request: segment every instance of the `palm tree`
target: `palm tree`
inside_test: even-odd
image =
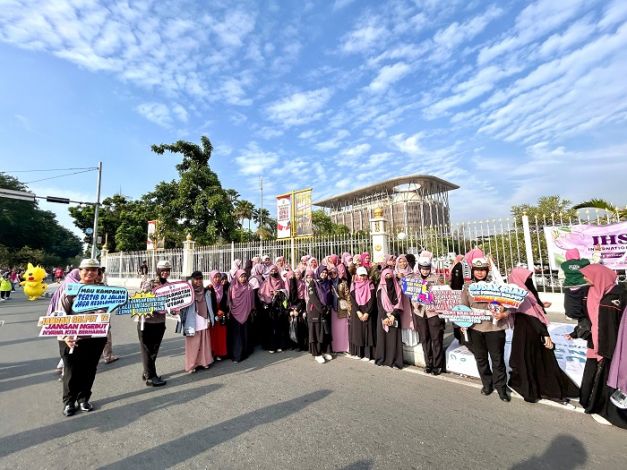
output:
[[[582,209],[591,208],[604,210],[608,212],[613,215],[615,214],[618,218],[620,220],[627,218],[627,205],[625,209],[620,209],[609,202],[602,199],[595,198],[581,203],[574,206],[573,209]]]
[[[260,227],[263,226],[267,226],[270,220],[270,212],[265,208],[261,209],[259,208],[255,208],[253,212],[253,219]]]
[[[236,201],[233,215],[240,221],[240,225],[243,225],[243,220],[248,219],[248,231],[251,232],[250,224],[253,217],[254,210],[254,206],[250,201],[243,200]]]

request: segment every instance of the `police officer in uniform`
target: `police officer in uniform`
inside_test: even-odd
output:
[[[143,373],[142,377],[145,381],[146,385],[156,387],[165,385],[167,382],[157,375],[156,366],[156,361],[162,339],[166,329],[166,311],[154,311],[152,317],[145,318],[142,330],[142,324],[138,322],[138,335],[140,343],[143,368]],[[147,280],[142,285],[141,290],[144,292],[151,292],[155,289],[167,283],[171,272],[171,263],[165,259],[158,262],[156,270],[156,278]]]

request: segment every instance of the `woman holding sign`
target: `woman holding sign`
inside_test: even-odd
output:
[[[443,343],[445,324],[444,320],[440,319],[437,312],[433,310],[429,310],[425,304],[418,302],[412,302],[413,320],[415,326],[418,331],[423,350],[426,368],[425,372],[438,376],[445,371],[445,359]],[[436,276],[432,275],[432,262],[430,256],[420,256],[417,262],[418,274],[423,283],[424,288],[430,290],[432,285],[436,284],[437,280]]]
[[[403,367],[403,355],[400,323],[403,312],[403,293],[392,269],[387,268],[382,271],[377,291],[378,316],[375,361],[377,365],[383,365],[400,369]]]
[[[508,277],[508,282],[516,285],[530,292],[516,310],[510,359],[511,372],[509,386],[523,397],[525,401],[533,403],[542,398],[548,398],[564,404],[568,402],[568,397],[576,397],[580,394],[577,387],[560,368],[554,353],[554,347],[547,328],[549,322],[544,309],[551,304],[541,302],[532,280],[532,271],[524,268],[514,268]]]
[[[194,271],[190,277],[191,283],[194,293],[194,302],[190,306],[186,307],[180,312],[180,316],[183,327],[183,334],[185,337],[185,370],[189,373],[194,373],[200,367],[206,369],[214,362],[212,354],[210,332],[210,327],[213,321],[214,314],[210,293],[204,288],[202,271]]]
[[[143,377],[147,386],[153,386],[155,387],[164,386],[167,382],[157,375],[156,366],[156,360],[162,339],[166,329],[166,311],[155,311],[152,316],[148,317],[139,322],[137,327],[141,350],[143,369]],[[143,283],[141,289],[144,292],[151,292],[155,289],[167,283],[170,275],[171,265],[169,261],[165,260],[160,260],[157,265],[156,270],[156,278],[152,280],[148,280]]]
[[[74,415],[76,411],[76,403],[78,400],[79,410],[87,412],[92,411],[93,407],[90,403],[91,391],[95,378],[99,360],[107,341],[107,337],[86,337],[66,336],[59,338],[59,351],[64,364],[63,385],[63,414],[68,417]],[[80,284],[95,285],[100,267],[98,260],[92,259],[83,259],[79,265]],[[74,315],[73,307],[75,296],[69,296],[64,290],[59,297],[58,301],[54,308],[55,312],[63,312],[67,315]],[[81,311],[81,313],[89,313],[102,312],[103,310],[90,311]]]
[[[483,386],[480,394],[489,395],[496,389],[501,400],[507,402],[511,401],[507,387],[507,376],[504,355],[506,336],[505,331],[508,327],[508,319],[509,315],[505,308],[501,305],[492,312],[487,302],[476,302],[469,293],[467,285],[462,292],[462,304],[474,309],[485,310],[487,314],[493,316],[494,320],[484,320],[474,325],[468,329],[470,343],[468,345],[475,358],[478,370]],[[471,284],[487,280],[489,269],[489,261],[485,258],[477,258],[472,261],[471,275],[472,279]],[[491,369],[488,355],[492,364]]]

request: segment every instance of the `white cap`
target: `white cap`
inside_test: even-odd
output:
[[[170,262],[166,260],[160,260],[157,265],[157,269],[171,269],[172,267]]]
[[[357,268],[356,273],[358,275],[368,275],[367,269],[365,267],[361,267],[361,266]]]
[[[83,259],[79,265],[79,269],[94,268],[99,268],[101,267],[99,261],[96,259],[87,258],[89,259]]]
[[[489,268],[489,263],[486,257],[481,257],[479,258],[475,258],[472,262],[472,267],[475,268]]]

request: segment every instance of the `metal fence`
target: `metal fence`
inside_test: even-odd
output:
[[[435,267],[442,273],[447,274],[457,254],[464,254],[476,247],[481,248],[486,255],[490,254],[504,277],[517,265],[526,266],[530,253],[533,259],[535,283],[541,291],[560,292],[563,286],[557,271],[551,270],[544,232],[544,227],[566,227],[579,224],[592,224],[603,225],[618,222],[618,217],[588,210],[582,217],[566,219],[562,216],[529,220],[527,247],[523,225],[514,218],[491,219],[430,227],[415,233],[397,233],[389,235],[389,251],[394,254],[409,253],[417,255],[425,249],[433,253]],[[319,259],[331,254],[371,252],[372,246],[371,238],[367,233],[342,236],[276,240],[251,243],[235,243],[195,248],[191,254],[193,269],[208,274],[211,270],[228,271],[234,259],[248,260],[261,255],[268,255],[273,259],[281,255],[294,265],[307,253]],[[126,278],[136,277],[141,262],[146,260],[153,273],[158,259],[167,259],[173,264],[172,278],[180,278],[189,273],[182,273],[184,249],[108,254],[106,263],[108,276]],[[619,280],[625,283],[625,272],[619,272]]]

